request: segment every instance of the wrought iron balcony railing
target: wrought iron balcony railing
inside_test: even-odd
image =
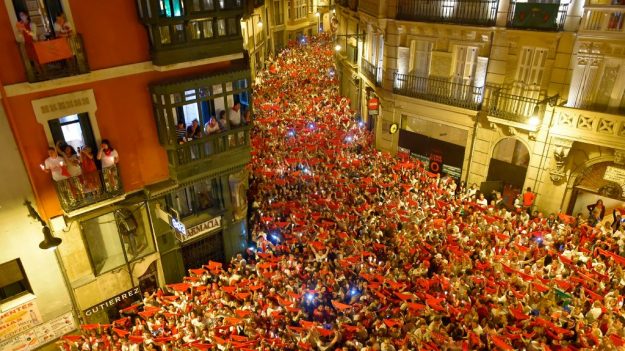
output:
[[[75,176],[69,177],[63,180],[55,181],[56,189],[61,206],[65,212],[70,212],[86,206],[94,204],[123,194],[124,192],[119,174],[119,170],[118,165],[89,173],[85,173]]]
[[[581,24],[580,32],[600,33],[603,34],[612,33],[621,34],[625,33],[625,6],[621,5],[587,5],[584,9],[584,13]]]
[[[549,3],[519,2],[512,0],[509,8],[507,24],[508,28],[527,29],[549,31],[559,31],[563,29],[569,4],[566,0],[559,3]]]
[[[484,88],[458,82],[453,82],[449,80],[441,78],[423,77],[405,74],[401,74],[394,72],[394,83],[393,92],[397,94],[431,101],[444,104],[475,110],[481,109]]]
[[[70,76],[89,73],[89,69],[80,33],[67,37],[61,37],[49,40],[37,41],[30,44],[19,42],[18,45],[22,59],[26,72],[27,78],[30,83],[45,81]]]
[[[515,122],[527,124],[532,117],[542,118],[543,114],[544,114],[545,104],[539,105],[540,94],[537,98],[533,98],[522,95],[516,95],[512,93],[507,89],[503,89],[499,88],[493,93],[488,104],[489,115]],[[538,105],[538,116],[533,116]]]
[[[382,78],[382,67],[378,67],[372,64],[363,58],[361,61],[361,71],[365,77],[366,77],[372,82],[378,86],[381,84]]]
[[[398,0],[397,7],[397,19],[400,20],[448,23],[474,25],[487,26],[491,26],[495,25],[498,5],[499,0]]]

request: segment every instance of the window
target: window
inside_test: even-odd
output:
[[[295,11],[294,16],[292,19],[297,20],[306,17],[308,14],[308,9],[307,0],[294,0],[294,7]]]
[[[0,301],[2,301],[19,296],[25,293],[33,293],[19,258],[11,261],[0,264]]]
[[[285,22],[283,22],[283,17],[282,0],[273,0],[273,13],[274,25],[281,25]]]
[[[184,9],[183,0],[159,0],[160,14],[165,17],[179,17],[184,15]]]
[[[473,82],[478,53],[477,47],[463,46],[455,46],[455,61],[454,72],[453,77],[455,82],[463,84],[470,84]]]
[[[411,42],[411,57],[409,71],[410,73],[420,77],[429,77],[432,51],[432,42],[420,40],[415,40]]]
[[[524,84],[531,86],[536,86],[540,87],[543,79],[544,68],[547,56],[547,49],[530,47],[523,47],[519,55],[519,59],[515,76],[515,82],[521,82]]]
[[[88,113],[82,113],[67,116],[56,119],[48,120],[48,123],[53,140],[55,144],[59,141],[63,143],[72,146],[77,152],[81,147],[89,146],[93,152],[97,151],[97,147],[94,135]]]
[[[144,256],[155,251],[149,226],[149,222],[144,204],[137,204],[119,208],[114,211],[98,217],[81,222],[81,227],[87,246],[93,267],[96,275],[107,272],[124,265],[129,262]]]
[[[39,40],[49,39],[58,36],[54,31],[54,24],[56,20],[56,16],[66,12],[62,5],[62,0],[42,0],[38,1],[18,0],[12,0],[13,6],[16,16],[21,12],[24,12],[28,14],[32,22],[36,27],[36,33]]]
[[[226,20],[224,19],[218,19],[217,23],[218,27],[218,36],[225,36],[226,34]]]
[[[194,214],[197,215],[205,211],[218,210],[222,208],[220,197],[220,188],[217,179],[206,179],[189,186],[178,189],[167,196],[166,201],[169,208],[173,210],[182,218],[190,216]]]

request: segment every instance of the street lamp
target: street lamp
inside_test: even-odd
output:
[[[40,216],[37,212],[32,205],[30,201],[26,200],[25,199],[24,204],[27,208],[29,212],[29,216],[37,220],[41,223],[42,227],[42,231],[44,236],[44,239],[39,245],[40,248],[46,250],[53,250],[61,244],[62,239],[53,236],[50,229],[47,224]]]
[[[533,127],[535,127],[539,125],[541,120],[540,115],[540,111],[541,105],[544,105],[549,104],[549,106],[554,107],[557,103],[560,94],[556,94],[556,95],[549,97],[537,102],[535,106],[532,114],[528,121],[528,124]]]

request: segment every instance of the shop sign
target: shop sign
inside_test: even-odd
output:
[[[221,227],[222,216],[216,217],[204,222],[194,226],[186,229],[186,235],[180,237],[180,241],[185,241],[193,237],[201,235],[214,230]]]
[[[135,287],[113,297],[97,305],[91,307],[83,311],[86,316],[90,316],[93,314],[117,305],[118,304],[129,299],[136,300],[141,298],[141,292],[139,287]]]
[[[429,164],[429,168],[430,172],[435,173],[440,173],[442,169],[443,164],[442,163],[442,155],[434,153],[432,153],[431,155],[430,153]]]
[[[0,314],[0,340],[3,340],[21,333],[43,322],[35,301],[33,300],[20,305],[12,309]]]
[[[370,98],[368,101],[368,106],[369,114],[372,115],[376,115],[378,114],[379,106],[379,101],[378,99],[374,97],[375,98]]]
[[[156,216],[162,220],[167,223],[178,233],[182,235],[186,235],[186,227],[184,223],[160,208],[157,203],[157,205],[155,208]]]

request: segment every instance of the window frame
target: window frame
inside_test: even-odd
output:
[[[32,286],[27,276],[20,258],[19,257],[12,260],[7,261],[0,264],[0,266],[14,262],[17,264],[17,267],[20,271],[22,278],[18,281],[12,283],[8,285],[0,287],[0,304],[3,304],[19,298],[29,294],[33,294]],[[22,286],[23,290],[18,293],[9,296],[5,296],[4,290],[6,287],[16,283],[19,282]]]

